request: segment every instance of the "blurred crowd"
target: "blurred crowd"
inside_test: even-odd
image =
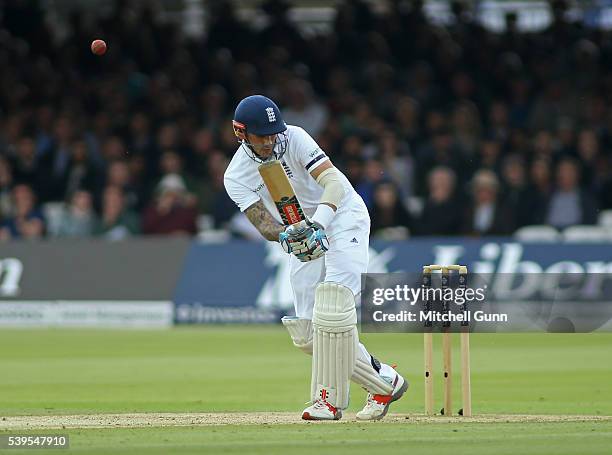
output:
[[[515,14],[506,16],[506,31],[498,35],[484,29],[461,2],[453,2],[454,25],[443,28],[427,21],[420,1],[389,1],[387,13],[375,14],[362,0],[345,1],[338,7],[331,32],[303,35],[288,17],[289,3],[273,0],[262,3],[260,12],[267,20],[262,28],[238,17],[230,1],[210,2],[206,37],[188,40],[176,24],[161,21],[149,2],[117,1],[110,16],[101,18],[75,10],[66,21],[66,36],[56,37],[35,1],[4,2],[0,12],[0,239],[101,235],[116,239],[135,234],[197,234],[202,214],[218,229],[231,229],[238,211],[223,189],[223,173],[237,146],[230,122],[235,105],[242,97],[259,92],[277,100],[287,123],[303,126],[347,176],[371,210],[373,235],[506,235],[527,224],[547,224],[557,227],[595,223],[600,210],[612,208],[612,34],[566,20],[564,1],[552,2],[553,24],[539,33],[519,33]],[[110,48],[104,57],[93,56],[88,47],[94,38],[104,38]]]

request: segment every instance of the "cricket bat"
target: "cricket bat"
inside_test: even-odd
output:
[[[258,170],[276,206],[284,225],[290,225],[306,219],[301,206],[297,198],[285,171],[282,166],[280,161],[276,160],[259,165]]]

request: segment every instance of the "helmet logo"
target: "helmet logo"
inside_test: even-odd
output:
[[[276,121],[276,118],[274,110],[272,107],[269,107],[265,109],[268,116],[268,119],[270,123],[272,123]]]

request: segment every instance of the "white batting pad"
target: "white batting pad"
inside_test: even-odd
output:
[[[313,401],[323,398],[336,408],[343,409],[348,408],[349,398],[349,381],[354,372],[358,347],[357,320],[353,293],[349,288],[332,282],[323,282],[317,286],[315,293],[315,302],[313,314],[313,353],[311,395]]]
[[[367,391],[372,394],[389,395],[393,392],[393,387],[389,382],[385,381],[373,367],[370,362],[370,355],[366,357],[358,354],[355,369],[352,376],[352,380],[363,387]]]
[[[311,356],[313,352],[313,341],[312,324],[311,320],[296,317],[284,316],[281,321],[288,331],[292,339],[294,345]]]

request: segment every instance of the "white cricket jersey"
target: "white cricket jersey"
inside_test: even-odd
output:
[[[287,125],[287,131],[288,141],[286,153],[282,157],[281,162],[286,173],[306,216],[312,217],[320,201],[323,189],[309,173],[330,159],[308,133],[298,126]],[[226,190],[231,198],[243,212],[248,208],[261,199],[268,210],[280,224],[281,218],[258,170],[260,164],[251,159],[241,145],[234,155],[224,175],[224,183]],[[332,231],[348,215],[352,217],[362,218],[369,227],[369,216],[366,206],[361,198],[356,192],[344,174],[338,171],[341,175],[342,183],[345,189],[345,195],[338,209],[336,214],[327,230]]]

